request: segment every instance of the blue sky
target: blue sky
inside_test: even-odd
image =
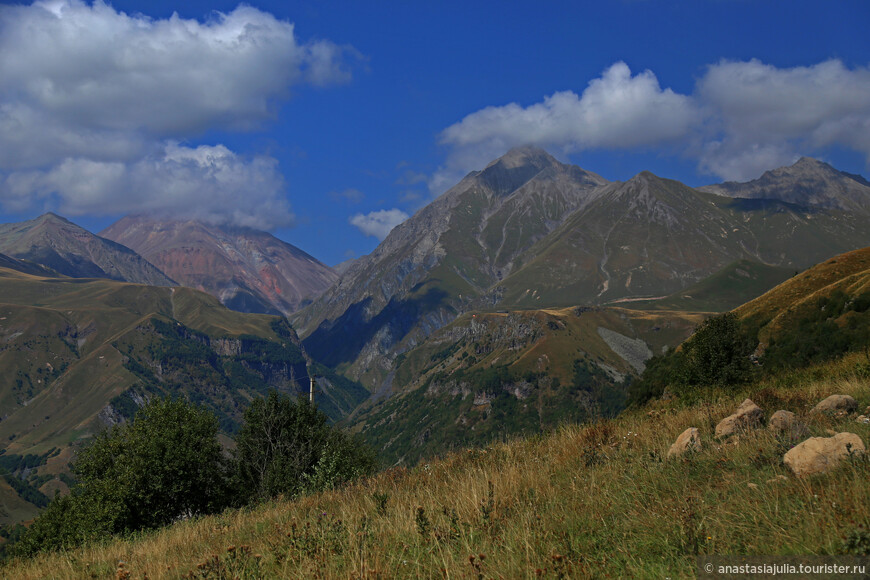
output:
[[[870,41],[864,29],[870,20],[870,4],[863,0],[826,2],[730,0],[567,2],[269,2],[179,2],[124,0],[108,4],[53,0],[0,5],[0,221],[21,221],[51,209],[96,232],[125,214],[144,211],[262,227],[330,264],[370,252],[393,224],[426,204],[465,174],[517,145],[532,143],[611,180],[626,180],[643,169],[693,185],[752,178],[804,155],[819,157],[846,171],[867,175],[870,154]]]

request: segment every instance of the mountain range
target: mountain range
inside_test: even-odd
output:
[[[32,498],[66,489],[70,461],[78,448],[105,427],[128,420],[147,399],[157,396],[181,397],[207,408],[218,417],[225,437],[237,431],[243,411],[253,398],[274,390],[293,396],[309,392],[310,376],[317,376],[315,402],[333,421],[343,418],[370,394],[360,385],[342,377],[307,355],[293,331],[282,317],[235,312],[221,305],[215,297],[190,288],[140,285],[105,279],[77,279],[68,277],[35,275],[0,266],[0,438],[3,442],[1,454],[7,463],[29,456],[42,465],[37,476],[32,467],[14,473]],[[33,517],[37,508],[0,486],[0,525]]]
[[[626,182],[610,182],[599,175],[559,161],[541,149],[528,147],[513,150],[463,180],[398,227],[370,254],[333,269],[266,232],[191,221],[129,215],[96,235],[54,214],[0,227],[0,436],[10,460],[32,454],[49,462],[41,469],[59,477],[66,472],[75,447],[105,425],[128,419],[148,396],[179,394],[208,407],[219,416],[225,435],[233,433],[246,402],[272,388],[294,394],[316,372],[319,404],[329,415],[376,445],[388,461],[409,463],[445,449],[617,412],[624,403],[629,382],[641,373],[648,358],[680,343],[707,314],[735,308],[805,269],[836,254],[870,245],[870,183],[807,157],[746,184],[727,183],[698,189],[644,171]],[[36,509],[0,482],[0,521],[19,521]],[[28,484],[49,493],[59,486],[24,471]],[[769,335],[781,316],[757,321]]]
[[[462,181],[392,231],[374,252],[355,261],[336,284],[292,318],[309,351],[376,390],[391,378],[397,356],[416,347],[459,314],[470,310],[556,307],[664,297],[679,292],[741,259],[770,268],[800,270],[838,253],[870,244],[870,187],[863,178],[839,172],[824,163],[806,158],[743,186],[730,184],[700,190],[644,171],[627,182],[609,182],[596,174],[561,163],[541,149],[527,147],[513,150]],[[808,189],[794,188],[805,181],[813,185]]]

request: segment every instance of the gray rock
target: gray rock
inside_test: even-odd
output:
[[[701,450],[701,444],[699,432],[697,428],[688,428],[678,436],[677,440],[671,445],[667,455],[669,457],[679,457],[689,452],[696,452]]]
[[[851,454],[862,454],[866,452],[865,444],[857,434],[845,432],[837,434],[829,438],[817,437],[809,438],[786,453],[783,458],[784,464],[788,467],[798,476],[802,476],[826,472],[838,466],[842,459]]]
[[[784,410],[777,410],[770,419],[768,425],[768,429],[778,434],[784,435],[793,440],[798,440],[808,436],[809,431],[805,424],[797,418],[794,413]]]
[[[816,405],[811,411],[811,413],[834,413],[843,412],[850,413],[858,410],[858,406],[857,401],[852,397],[848,395],[835,394],[828,397]]]
[[[763,411],[749,399],[746,399],[738,408],[735,413],[724,419],[715,427],[715,434],[717,438],[725,438],[760,426],[764,416]]]

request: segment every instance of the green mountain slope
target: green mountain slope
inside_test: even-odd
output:
[[[675,310],[684,310],[702,312],[723,312],[731,310],[761,295],[795,274],[794,270],[761,264],[754,261],[743,259],[731,263],[712,275],[683,290],[669,296],[657,299],[623,299],[615,301],[640,309]]]
[[[562,423],[613,415],[623,408],[627,383],[643,369],[644,359],[682,341],[702,319],[701,315],[677,312],[643,312],[617,308],[570,308],[533,311],[466,314],[433,334],[426,342],[400,356],[388,390],[381,391],[346,420],[376,448],[389,463],[414,464],[420,459],[465,446],[483,444],[515,434],[532,434],[552,429]]]
[[[244,314],[228,310],[213,297],[191,289],[144,286],[99,279],[44,278],[0,268],[0,438],[4,452],[9,455],[42,454],[55,447],[63,451],[82,442],[98,430],[130,417],[146,398],[154,396],[182,396],[209,408],[219,416],[224,432],[233,433],[249,400],[273,388],[286,393],[308,392],[310,371],[318,374],[316,400],[321,409],[334,420],[344,416],[369,395],[366,390],[307,357],[292,329],[281,317]],[[65,462],[39,470],[57,474],[66,471]]]
[[[809,208],[775,200],[734,199],[711,194],[644,172],[627,182],[612,185],[585,208],[573,214],[556,230],[540,241],[525,254],[528,261],[500,284],[503,307],[563,306],[580,303],[604,303],[624,298],[661,297],[678,292],[711,275],[735,260],[751,260],[768,266],[802,269],[829,256],[865,245],[870,231],[870,215],[819,207]]]
[[[344,369],[348,375],[377,386],[390,371],[397,354],[420,343],[427,336],[467,310],[493,304],[498,298],[489,293],[498,281],[509,274],[520,255],[554,229],[574,210],[587,204],[606,181],[595,174],[560,163],[541,149],[525,148],[513,150],[481,171],[472,173],[437,200],[394,229],[373,253],[354,262],[332,288],[293,318],[311,355]]]
[[[672,308],[728,309],[766,289],[777,280],[777,269],[800,270],[833,255],[869,244],[870,235],[870,189],[862,180],[809,160],[771,173],[753,196],[731,197],[697,189],[644,172],[624,183],[611,183],[579,168],[562,164],[539,149],[523,148],[512,151],[467,178],[391,232],[374,252],[351,265],[337,284],[293,319],[310,351],[376,391],[388,383],[398,357],[465,312],[496,309],[568,307],[580,304],[609,304],[623,300],[675,298]],[[717,297],[698,286],[691,290],[701,295],[686,302],[687,289],[738,261],[757,263],[749,272],[749,286],[734,278],[743,267],[712,281],[734,288]]]
[[[758,338],[759,346],[756,352],[765,364],[780,366],[802,366],[827,359],[856,349],[870,353],[870,247],[835,256],[790,279],[768,292],[735,310],[744,325]]]

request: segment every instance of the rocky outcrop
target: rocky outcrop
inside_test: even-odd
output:
[[[645,368],[645,362],[653,356],[653,354],[648,345],[641,339],[633,339],[612,330],[602,327],[598,327],[597,332],[612,350],[630,365],[639,373],[643,372]]]
[[[753,402],[747,398],[738,408],[735,413],[724,419],[715,427],[715,436],[720,439],[728,437],[753,429],[760,427],[764,417],[763,411]]]
[[[672,444],[667,453],[667,457],[680,457],[688,453],[701,451],[701,442],[699,432],[697,428],[688,428],[678,436],[677,440]]]
[[[806,440],[789,451],[784,455],[783,462],[796,476],[803,476],[827,472],[837,467],[843,460],[851,455],[859,455],[866,452],[865,445],[859,436],[853,433],[838,433],[829,438],[815,437]]]

